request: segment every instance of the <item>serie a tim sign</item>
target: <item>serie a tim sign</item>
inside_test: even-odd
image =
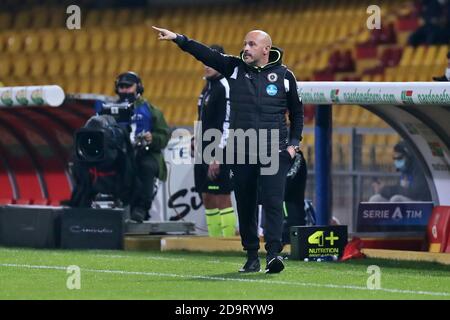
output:
[[[347,226],[294,226],[290,228],[291,248],[291,259],[296,260],[316,260],[320,259],[329,260],[336,260],[342,257],[344,249],[348,240],[348,235]]]

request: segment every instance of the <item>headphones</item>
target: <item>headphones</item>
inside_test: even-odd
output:
[[[143,88],[142,82],[140,78],[137,73],[130,71],[123,73],[118,76],[115,81],[115,93],[118,94],[119,94],[118,90],[118,86],[121,79],[125,76],[127,76],[133,78],[137,86],[136,91],[136,93],[142,95],[144,91],[144,86]]]

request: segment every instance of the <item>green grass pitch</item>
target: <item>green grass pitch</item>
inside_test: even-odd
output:
[[[450,299],[450,267],[438,264],[371,259],[343,262],[320,262],[286,261],[286,270],[280,274],[270,275],[262,273],[241,275],[237,271],[244,261],[244,254],[175,252],[79,251],[44,250],[0,248],[0,299],[185,299],[215,299],[219,300],[236,299],[416,299]],[[371,275],[367,271],[369,265],[377,265],[381,271],[380,280],[381,288],[373,290],[367,288],[367,280]],[[67,266],[76,265],[80,268],[80,289],[68,289],[67,284],[74,274],[67,272]]]

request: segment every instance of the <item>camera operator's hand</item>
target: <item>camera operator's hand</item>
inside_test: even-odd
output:
[[[159,32],[158,35],[158,40],[174,40],[177,36],[177,34],[169,30],[152,26],[153,29]]]
[[[214,161],[209,165],[208,170],[208,174],[207,172],[208,178],[211,180],[216,180],[220,172],[220,164],[216,161]]]
[[[152,141],[152,136],[151,132],[145,132],[143,136],[146,141],[150,144]]]

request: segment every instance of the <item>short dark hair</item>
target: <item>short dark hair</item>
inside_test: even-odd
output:
[[[216,51],[222,54],[226,53],[225,52],[223,47],[219,45],[215,44],[214,44],[210,46],[211,49]]]
[[[405,142],[403,141],[399,141],[394,147],[394,151],[402,154],[406,156],[409,156],[410,154]]]

